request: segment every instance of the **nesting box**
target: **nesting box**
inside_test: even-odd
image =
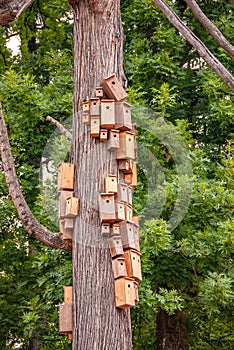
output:
[[[106,129],[101,129],[100,132],[100,141],[106,141],[108,138],[108,130]]]
[[[115,220],[115,203],[114,194],[110,193],[101,193],[99,200],[99,206],[101,222],[114,222]]]
[[[99,98],[91,98],[90,101],[90,110],[89,112],[91,117],[98,116],[100,116],[100,102]]]
[[[124,250],[125,249],[133,249],[137,251],[141,250],[140,249],[139,242],[139,229],[134,223],[128,222],[124,222],[120,227],[121,237]]]
[[[129,186],[127,188],[128,198],[128,202],[131,206],[132,204],[132,190],[131,186]]]
[[[106,193],[117,193],[118,189],[117,188],[117,176],[115,175],[108,175],[105,179],[105,189]]]
[[[109,236],[111,233],[110,224],[106,223],[103,223],[101,227],[101,234],[104,236]]]
[[[131,185],[134,190],[137,186],[137,163],[135,160],[133,163],[133,167],[132,180]]]
[[[133,216],[132,218],[132,222],[136,224],[137,225],[141,224],[140,223],[140,221],[141,217],[139,216]]]
[[[114,236],[109,239],[109,245],[112,258],[114,258],[123,255],[124,251],[123,250],[121,238],[121,236]]]
[[[123,202],[128,203],[128,185],[123,183],[118,183],[118,190],[117,197],[118,201],[119,201]]]
[[[140,253],[134,250],[130,249],[125,251],[123,256],[126,260],[126,264],[127,272],[128,276],[133,278],[137,281],[138,281],[142,280],[141,267],[140,257]]]
[[[91,124],[90,135],[93,137],[99,137],[100,133],[100,117],[91,117]]]
[[[58,190],[73,190],[74,184],[74,164],[70,163],[59,163],[58,166]]]
[[[120,277],[127,277],[127,272],[126,268],[125,259],[120,257],[118,257],[112,260],[112,266],[114,277],[114,279],[116,279]]]
[[[64,303],[67,304],[72,304],[72,286],[66,286],[62,287],[64,288]]]
[[[120,132],[120,136],[119,134],[120,140],[120,147],[117,151],[117,158],[118,160],[125,159],[135,159],[134,139],[134,134],[131,132],[128,131],[124,132]]]
[[[116,210],[116,221],[125,221],[126,219],[126,215],[124,202],[120,202],[118,200],[115,204]]]
[[[132,173],[133,161],[132,159],[126,159],[122,160],[119,160],[118,164],[119,170],[123,172],[123,173],[130,174]]]
[[[134,306],[135,306],[135,295],[134,280],[130,278],[126,277],[124,277],[115,280],[115,299],[116,307],[119,308],[128,308]]]
[[[108,98],[111,98],[118,102],[119,101],[123,101],[127,96],[127,94],[123,87],[117,78],[115,74],[112,74],[112,75],[104,79],[101,83],[101,85],[104,91]]]
[[[72,243],[73,236],[72,232],[73,231],[69,229],[69,230],[64,228],[63,236],[63,240],[68,242],[71,243]]]
[[[83,111],[82,118],[82,122],[87,125],[91,124],[90,123],[90,117],[89,113],[84,113]]]
[[[125,216],[127,221],[132,221],[133,211],[133,207],[129,204],[125,204]]]
[[[62,304],[60,305],[59,306],[59,332],[63,334],[67,334],[72,332],[72,304]]]
[[[96,87],[95,94],[97,98],[103,98],[104,96],[104,92],[102,87]]]
[[[82,104],[82,109],[83,113],[85,113],[89,114],[90,108],[90,102],[88,101],[84,101]]]
[[[130,130],[132,129],[131,118],[131,105],[125,102],[116,102],[115,105],[115,127],[116,129],[125,130]]]
[[[124,174],[123,179],[124,177],[124,182],[129,185],[133,184],[132,183],[132,174]]]
[[[110,129],[114,128],[115,124],[115,104],[114,100],[103,100],[105,99],[101,100],[101,127],[104,128]]]
[[[110,130],[109,136],[108,145],[107,149],[110,150],[117,150],[120,146],[119,134],[119,130],[112,130],[114,129]]]
[[[138,287],[138,282],[134,281],[135,296],[135,304],[136,306],[139,302],[139,295],[138,291],[139,285]]]
[[[78,207],[79,199],[75,197],[71,197],[66,200],[66,217],[74,217],[78,215]]]
[[[59,219],[61,219],[65,217],[66,215],[66,200],[69,198],[73,197],[73,191],[59,191],[58,194],[58,201],[59,215]]]
[[[118,224],[113,224],[113,226],[111,228],[111,235],[115,235],[113,236],[117,235],[120,235],[120,225]]]
[[[65,218],[64,223],[64,228],[65,230],[69,230],[72,231],[74,226],[74,222],[72,218]]]

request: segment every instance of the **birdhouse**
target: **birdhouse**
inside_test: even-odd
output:
[[[123,202],[128,203],[128,185],[123,183],[118,183],[118,190],[117,197],[118,201],[119,201]]]
[[[120,235],[120,225],[118,224],[113,224],[111,228],[111,235],[114,236],[112,235],[116,236],[114,235]]]
[[[82,104],[82,109],[83,113],[85,113],[89,114],[90,108],[90,102],[88,101],[84,101]]]
[[[132,222],[139,226],[141,217],[139,216],[133,216],[132,218]]]
[[[99,137],[100,133],[100,117],[91,117],[91,124],[90,135],[93,137]]]
[[[125,216],[127,221],[132,221],[133,211],[133,207],[129,204],[125,204]]]
[[[120,140],[120,147],[117,151],[117,158],[118,160],[125,159],[135,159],[134,139],[134,134],[131,132],[128,131],[124,132],[120,132],[120,136],[119,134]]]
[[[107,141],[108,137],[108,130],[106,129],[101,129],[100,132],[100,141]]]
[[[138,289],[139,287],[138,282],[134,281],[135,296],[135,304],[136,306],[139,302],[139,296]]]
[[[104,91],[108,98],[111,98],[118,102],[119,101],[123,101],[127,96],[127,94],[123,87],[117,78],[115,74],[112,74],[112,75],[104,79],[101,83],[101,85]]]
[[[66,286],[62,287],[64,288],[64,303],[67,304],[72,304],[72,286]]]
[[[71,243],[72,243],[73,235],[73,227],[72,230],[69,226],[69,228],[65,228],[65,225],[67,221],[67,220],[71,221],[70,220],[74,221],[72,219],[65,219],[63,223],[62,224],[63,228],[62,231],[63,229],[62,235],[63,233],[63,240],[68,242]]]
[[[100,117],[100,99],[98,98],[91,98],[90,101],[90,112],[89,112],[91,117],[98,116]]]
[[[116,279],[115,282],[115,299],[116,307],[119,308],[128,308],[134,306],[135,306],[135,295],[134,280],[131,278],[125,277],[121,277],[123,278]]]
[[[58,166],[58,190],[73,190],[74,186],[74,164],[70,163],[59,163]]]
[[[102,87],[96,87],[95,94],[97,98],[103,98],[104,96],[104,92]]]
[[[128,200],[128,202],[131,206],[132,204],[132,190],[131,186],[127,186]]]
[[[78,215],[78,207],[79,199],[75,197],[71,197],[66,200],[66,217],[74,217]]]
[[[125,102],[119,102],[115,103],[115,127],[116,129],[125,130],[130,130],[132,129],[131,118],[131,105]]]
[[[125,259],[120,257],[118,257],[112,260],[112,266],[114,277],[114,279],[116,279],[120,277],[127,277],[127,272],[126,268]]]
[[[65,218],[64,223],[64,228],[65,230],[69,230],[72,231],[74,226],[74,222],[72,218]]]
[[[110,224],[106,223],[103,223],[101,227],[101,234],[104,236],[109,236],[111,233]]]
[[[126,264],[127,272],[128,276],[133,278],[137,281],[138,281],[142,280],[141,267],[140,257],[140,253],[134,250],[130,249],[131,250],[126,250],[123,255],[123,256],[126,260]]]
[[[90,117],[89,113],[87,113],[83,112],[82,117],[82,121],[85,125],[89,125],[90,123]]]
[[[115,204],[116,212],[116,221],[124,221],[126,220],[125,207],[124,203],[122,202],[117,201]]]
[[[123,255],[123,249],[122,245],[121,236],[114,236],[109,239],[109,245],[112,258],[114,258]]]
[[[58,203],[59,215],[59,219],[61,219],[65,217],[66,215],[66,200],[69,198],[73,197],[73,191],[59,191],[58,194]]]
[[[139,227],[137,230],[137,228],[133,223],[129,222],[124,222],[120,227],[121,237],[124,250],[125,249],[133,249],[137,251],[141,250],[140,249],[139,244]]]
[[[118,189],[117,188],[117,176],[115,175],[108,175],[105,179],[105,192],[108,193],[117,193]]]
[[[133,167],[132,180],[131,185],[134,190],[137,186],[137,163],[135,160],[133,163]]]
[[[114,100],[103,100],[105,99],[101,100],[101,126],[102,128],[113,129],[115,125],[115,104]]]
[[[119,160],[118,164],[119,168],[119,170],[123,172],[124,173],[129,174],[129,173],[131,174],[132,172],[133,160],[129,159],[125,159],[123,160]]]
[[[115,222],[115,216],[116,218],[115,211],[115,203],[114,194],[112,193],[101,193],[99,200],[99,206],[101,222]]]
[[[123,179],[124,177],[124,182],[129,185],[133,184],[132,183],[132,174],[124,174]]]
[[[110,131],[109,136],[108,145],[107,149],[110,150],[116,150],[120,147],[119,134],[119,130],[115,130],[113,129],[111,130]]]
[[[62,304],[60,305],[59,306],[59,332],[63,334],[67,334],[72,332],[72,304]]]

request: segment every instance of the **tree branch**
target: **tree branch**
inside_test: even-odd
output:
[[[234,78],[231,74],[221,63],[208,49],[200,39],[187,27],[173,10],[162,0],[152,0],[155,5],[162,11],[167,18],[184,37],[197,51],[204,60],[217,74],[230,89],[234,92]]]
[[[229,42],[219,30],[209,19],[202,11],[198,5],[195,0],[185,0],[187,4],[190,8],[194,15],[203,26],[203,27],[207,29],[208,31],[214,38],[221,47],[229,54],[233,57],[234,55],[234,46],[230,43]]]
[[[18,18],[21,14],[28,7],[32,4],[34,0],[0,0],[0,26],[4,25]]]
[[[68,140],[72,141],[72,134],[60,123],[56,120],[50,116],[48,116],[47,115],[46,120],[50,122],[54,125],[57,126],[62,134],[65,135]]]
[[[70,245],[63,240],[61,233],[53,233],[39,223],[36,219],[32,213],[25,200],[20,187],[16,173],[12,154],[9,141],[6,127],[3,116],[1,104],[0,105],[0,147],[2,160],[2,164],[10,196],[12,200],[20,218],[27,232],[37,239],[43,243],[48,246],[65,250],[71,250]]]

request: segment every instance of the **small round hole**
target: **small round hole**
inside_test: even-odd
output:
[[[95,102],[92,104],[96,105],[98,103]]]
[[[128,284],[128,288],[132,287],[130,286],[132,285]]]
[[[114,179],[112,179],[112,182],[114,182]]]
[[[115,85],[115,81],[112,81],[112,84]]]
[[[111,201],[107,200],[106,199],[106,203],[109,203]]]
[[[110,109],[110,106],[106,106],[106,109]]]
[[[133,257],[133,260],[135,260],[135,257]]]
[[[128,113],[128,110],[126,110],[126,113]]]
[[[116,244],[119,244],[119,241],[116,241]]]
[[[131,142],[131,138],[130,137],[128,141]]]
[[[123,191],[125,191],[125,188],[123,188]]]
[[[115,139],[117,135],[114,135]]]
[[[121,261],[120,265],[123,266],[123,263]]]
[[[130,231],[133,229],[129,228],[129,232]]]

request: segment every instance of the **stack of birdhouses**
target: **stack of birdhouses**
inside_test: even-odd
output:
[[[64,300],[63,304],[58,305],[59,311],[59,332],[62,334],[68,334],[69,341],[70,340],[72,340],[72,286],[65,286],[64,289]]]
[[[115,174],[109,174],[104,180],[105,192],[100,194],[99,207],[101,223],[101,229],[102,235],[109,238],[109,244],[112,261],[113,272],[115,283],[115,295],[116,307],[121,308],[126,308],[134,306],[138,303],[138,282],[142,279],[141,272],[139,238],[139,217],[133,216],[132,197],[132,190],[136,188],[137,184],[137,162],[136,127],[132,122],[131,117],[131,106],[125,100],[127,95],[123,87],[114,74],[101,81],[101,87],[97,87],[95,97],[83,102],[83,108],[82,119],[83,123],[90,126],[90,136],[97,138],[102,142],[106,142],[108,151],[115,151],[119,172]]]

